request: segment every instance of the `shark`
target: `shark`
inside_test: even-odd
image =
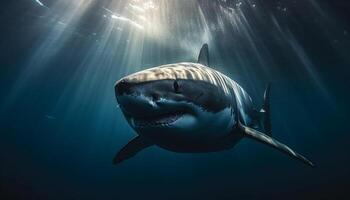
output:
[[[270,110],[270,84],[267,85],[263,98],[263,104],[261,109],[256,109],[249,94],[236,82],[227,76],[211,67],[209,61],[209,50],[208,45],[204,44],[199,53],[198,62],[184,62],[159,66],[140,71],[129,75],[117,81],[114,88],[117,102],[126,120],[137,135],[116,154],[113,160],[113,164],[118,164],[127,159],[131,158],[144,149],[154,145],[173,152],[192,153],[200,153],[213,152],[232,149],[238,142],[245,138],[250,138],[276,149],[312,167],[316,166],[312,162],[286,145],[280,142],[272,137]]]

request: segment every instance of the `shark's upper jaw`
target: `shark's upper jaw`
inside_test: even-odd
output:
[[[189,103],[177,102],[172,100],[166,99],[161,99],[155,100],[150,97],[145,97],[147,96],[133,94],[127,95],[123,95],[118,95],[117,97],[118,103],[126,118],[131,126],[136,129],[153,128],[162,128],[169,127],[175,125],[175,123],[186,115],[192,115]]]

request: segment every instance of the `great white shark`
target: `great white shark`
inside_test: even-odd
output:
[[[270,106],[269,102],[270,88],[269,83],[264,94],[264,102],[262,107],[259,111],[254,107],[251,98],[239,84],[225,75],[209,67],[209,56],[208,45],[204,44],[200,51],[197,63],[186,62],[164,65],[144,70],[127,76],[116,82],[115,91],[117,101],[128,123],[136,131],[137,136],[133,139],[116,154],[113,163],[117,164],[135,155],[142,150],[153,145],[172,151],[193,153],[198,152],[211,152],[232,149],[242,138],[251,138],[268,145],[308,165],[314,167],[313,163],[286,145],[271,137]]]

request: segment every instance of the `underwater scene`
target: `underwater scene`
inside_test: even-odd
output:
[[[350,95],[350,1],[345,0],[18,0],[1,2],[0,74],[0,199],[39,199],[164,200],[197,199],[205,200],[306,199],[350,199],[350,133],[349,129]]]

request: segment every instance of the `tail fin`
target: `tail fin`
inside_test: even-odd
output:
[[[271,136],[272,135],[272,131],[270,115],[270,91],[271,85],[272,84],[268,83],[265,90],[264,94],[264,98],[263,105],[260,111],[261,114],[262,112],[262,120],[264,131],[267,135]]]

